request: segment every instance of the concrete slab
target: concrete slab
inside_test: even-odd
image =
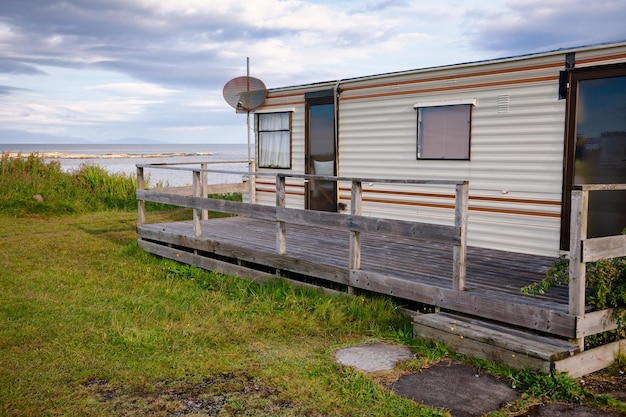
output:
[[[372,372],[389,370],[393,370],[399,362],[414,359],[414,354],[408,347],[393,345],[381,342],[374,342],[364,345],[356,346],[340,349],[335,352],[335,357],[338,363],[349,366],[353,366],[360,370],[367,372]]]
[[[517,400],[521,395],[504,382],[500,381],[488,374],[477,373],[475,368],[464,364],[448,361],[442,361],[419,373],[403,376],[389,387],[398,395],[428,406],[447,409],[453,417],[463,417],[480,416],[486,413],[497,410],[505,403]]]

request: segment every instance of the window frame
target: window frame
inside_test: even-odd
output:
[[[430,102],[418,103],[413,106],[417,113],[416,132],[416,160],[446,160],[467,161],[471,160],[471,146],[473,109],[476,104],[476,99],[469,100],[459,100],[452,102]],[[457,108],[460,107],[467,107],[467,113],[463,112],[464,117],[463,124],[467,119],[467,129],[463,129],[463,134],[467,136],[463,138],[465,147],[462,149],[468,149],[465,155],[439,156],[423,156],[424,129],[423,124],[423,110],[434,109]],[[428,137],[425,139],[428,141]]]
[[[293,110],[288,110],[284,111],[255,113],[256,139],[256,156],[255,156],[257,168],[270,169],[292,169],[292,122]],[[263,133],[271,133],[274,132],[288,132],[289,136],[288,143],[288,161],[286,165],[282,166],[261,165],[262,139]],[[288,129],[261,130],[261,117],[268,115],[275,115],[278,114],[288,114]]]

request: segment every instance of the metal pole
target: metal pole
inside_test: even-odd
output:
[[[250,111],[251,110],[247,109],[247,145],[248,163],[248,167],[249,199],[249,203],[254,203],[255,199],[254,192],[254,182],[252,179],[253,171],[252,173],[251,148],[250,120]],[[250,59],[251,58],[247,57],[247,93],[248,93],[247,97],[249,97],[250,89]]]

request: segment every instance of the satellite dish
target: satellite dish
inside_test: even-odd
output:
[[[262,104],[266,97],[267,91],[265,84],[258,78],[247,76],[241,76],[228,81],[223,88],[223,96],[227,103],[239,113],[244,113],[253,110]]]

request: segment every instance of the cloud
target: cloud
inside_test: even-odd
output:
[[[113,95],[124,96],[164,96],[181,92],[180,90],[168,89],[155,84],[143,83],[110,83],[108,84],[98,85],[89,87],[90,90],[105,92]]]
[[[17,74],[40,75],[46,75],[46,73],[38,68],[34,65],[20,62],[7,58],[0,58],[0,73]]]
[[[626,39],[626,2],[619,0],[598,0],[593,2],[577,0],[514,0],[506,3],[506,9],[491,12],[484,10],[473,10],[466,15],[467,27],[472,28],[466,32],[470,39],[470,44],[478,50],[494,51],[506,54],[522,54],[532,52],[550,50],[563,47],[579,46]]]
[[[184,141],[184,132],[195,132],[210,124],[240,126],[242,122],[221,98],[221,88],[229,79],[246,74],[246,56],[251,58],[251,75],[262,79],[269,88],[442,65],[614,40],[626,39],[626,3],[621,0],[501,0],[474,0],[469,4],[455,0],[343,0],[265,0],[243,1],[203,0],[4,0],[0,17],[0,99],[0,123],[9,128],[44,131],[48,129],[64,130],[78,137],[119,134],[146,137],[145,131],[158,135],[165,131],[181,133],[176,139]]]
[[[5,95],[10,95],[21,92],[25,92],[29,91],[28,89],[18,88],[10,86],[2,85],[0,85],[0,96]]]

